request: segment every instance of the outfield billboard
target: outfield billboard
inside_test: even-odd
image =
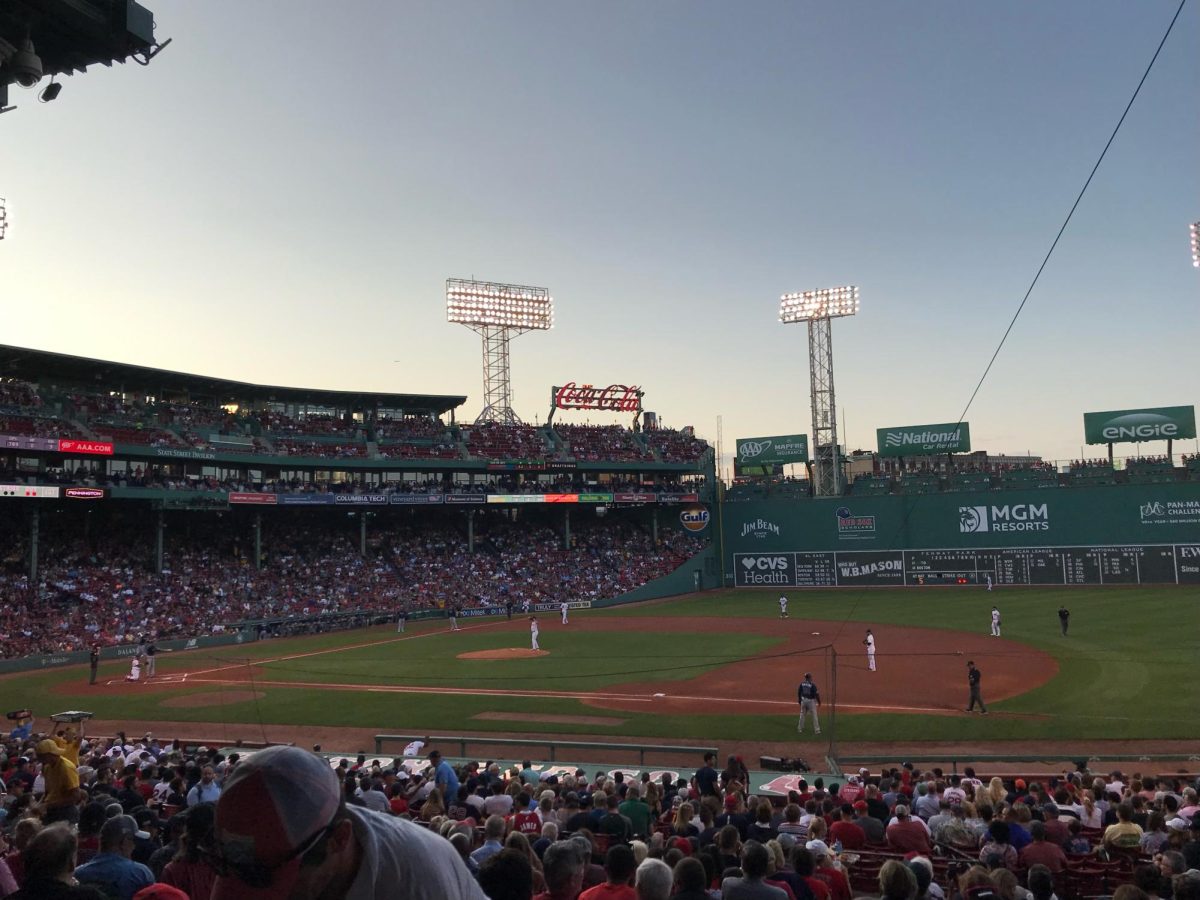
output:
[[[882,457],[903,457],[919,455],[933,455],[947,453],[965,453],[971,450],[969,422],[894,427],[877,429],[878,454]]]
[[[1133,442],[1195,438],[1196,433],[1194,406],[1175,406],[1088,413],[1084,413],[1085,440],[1087,444],[1103,444],[1121,442]]]
[[[768,466],[807,463],[809,459],[808,442],[807,435],[786,435],[743,439],[736,439],[736,457],[738,465],[747,466]]]

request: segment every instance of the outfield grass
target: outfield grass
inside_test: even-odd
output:
[[[740,739],[796,742],[794,715],[668,715],[602,711],[571,698],[529,698],[506,695],[428,695],[320,690],[316,684],[441,685],[453,688],[591,690],[625,682],[685,679],[733,660],[768,651],[776,640],[763,635],[616,632],[610,635],[544,629],[541,643],[552,655],[539,659],[492,661],[456,659],[458,652],[523,645],[525,634],[484,629],[449,634],[441,622],[414,624],[420,639],[359,646],[396,637],[382,629],[264,642],[213,652],[160,657],[160,674],[266,661],[256,676],[259,680],[295,682],[298,687],[267,685],[262,700],[215,707],[162,707],[160,701],[186,693],[213,693],[228,689],[212,685],[157,689],[138,684],[122,694],[95,695],[86,686],[86,669],[35,672],[0,684],[11,705],[46,710],[82,705],[104,718],[209,722],[318,723],[392,730],[610,734],[709,741]],[[838,713],[839,740],[940,740],[1200,738],[1195,667],[1200,649],[1200,596],[1187,588],[1020,589],[944,588],[790,592],[792,617],[987,632],[992,601],[1002,608],[1004,637],[1029,644],[1055,656],[1061,670],[1050,682],[1023,695],[990,704],[994,711],[1028,715],[979,717]],[[740,590],[582,613],[586,617],[700,616],[774,619],[777,591]],[[602,715],[621,720],[621,725],[543,725],[525,720],[538,712],[557,715]],[[1072,611],[1070,638],[1060,637],[1056,612],[1062,602]],[[345,647],[343,651],[274,662],[278,657]],[[107,678],[125,674],[125,663],[112,663],[101,671]],[[511,719],[472,720],[484,712],[511,714]]]

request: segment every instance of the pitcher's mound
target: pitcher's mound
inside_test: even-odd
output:
[[[542,650],[535,651],[527,648],[501,648],[488,650],[468,652],[458,654],[457,658],[462,659],[497,660],[521,659],[538,657],[549,655],[548,651]]]

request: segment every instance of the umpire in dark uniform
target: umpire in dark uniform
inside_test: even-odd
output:
[[[819,690],[813,681],[811,673],[805,673],[804,680],[798,687],[798,702],[801,707],[797,731],[803,733],[806,718],[811,713],[813,720],[815,734],[820,734],[820,728],[817,708],[820,704]]]
[[[1058,611],[1058,615],[1060,622],[1061,632],[1063,636],[1067,636],[1069,625],[1070,612],[1064,605],[1060,605],[1060,609]]]
[[[968,680],[970,695],[969,705],[965,711],[972,712],[976,704],[978,704],[982,714],[987,715],[987,709],[982,700],[980,684],[981,678],[981,674],[980,670],[976,668],[973,661],[967,661],[968,673]]]
[[[100,646],[97,644],[93,644],[90,650],[89,656],[90,670],[90,685],[96,685],[98,670],[98,665],[100,658]]]

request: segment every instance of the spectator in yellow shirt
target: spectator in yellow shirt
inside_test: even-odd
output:
[[[38,761],[41,765],[46,788],[43,800],[45,812],[42,818],[44,824],[65,821],[73,824],[78,821],[79,778],[76,765],[64,756],[64,751],[55,740],[48,738],[37,743],[35,750]]]

